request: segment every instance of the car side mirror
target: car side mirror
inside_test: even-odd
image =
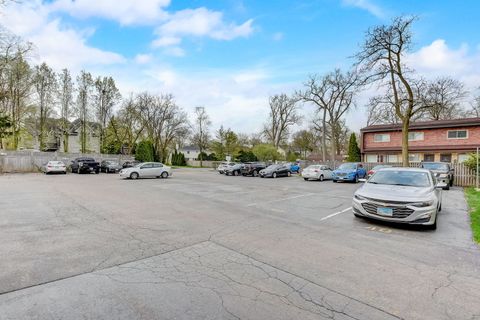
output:
[[[441,189],[446,188],[447,186],[447,184],[443,182],[438,182],[440,183],[437,183],[435,187]]]

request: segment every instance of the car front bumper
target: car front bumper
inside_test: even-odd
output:
[[[434,201],[433,205],[428,207],[416,207],[408,205],[404,206],[400,205],[389,205],[383,206],[390,208],[402,208],[397,211],[404,212],[397,216],[389,216],[380,214],[371,209],[376,207],[381,207],[382,205],[368,200],[360,200],[353,197],[352,208],[354,214],[378,220],[390,222],[412,224],[427,225],[431,225],[435,223],[437,212],[437,207],[438,203]],[[407,215],[405,212],[410,211],[412,212]]]
[[[351,176],[350,175],[342,176],[336,176],[334,175],[332,179],[338,181],[355,181],[355,175]]]
[[[312,179],[318,179],[320,178],[320,174],[316,173],[311,173],[303,172],[302,175],[303,178]]]

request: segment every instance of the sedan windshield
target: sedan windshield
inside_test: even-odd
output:
[[[391,185],[409,186],[416,187],[428,187],[431,185],[431,181],[427,172],[412,171],[398,170],[382,170],[384,171],[379,171],[375,174],[368,181],[368,183],[376,184]]]
[[[271,165],[265,169],[269,170],[274,170],[280,167],[280,165],[275,165],[277,164],[273,165]]]
[[[356,168],[356,164],[352,163],[346,163],[341,165],[340,164],[339,170],[355,170]]]
[[[448,164],[442,163],[423,163],[422,166],[423,168],[431,170],[443,170],[448,171],[449,169]]]

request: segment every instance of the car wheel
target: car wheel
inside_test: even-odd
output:
[[[291,172],[289,172],[291,171],[287,172],[287,176],[290,177],[291,176]]]
[[[450,189],[450,185],[448,185],[442,189],[446,190],[449,190]]]
[[[277,174],[275,171],[272,175],[272,178],[277,178]]]
[[[304,178],[305,181],[308,181],[308,178]]]
[[[449,186],[452,187],[453,185],[453,181],[454,183],[453,177],[452,177],[449,182]]]
[[[65,171],[62,173],[66,175],[68,173]]]
[[[319,179],[321,182],[324,181],[324,176],[322,175],[320,175]]]
[[[239,172],[238,171],[234,171],[233,174],[234,176],[238,176],[239,174]]]
[[[139,178],[139,174],[135,172],[134,172],[130,174],[130,178],[134,180],[138,179]]]
[[[168,172],[164,171],[163,173],[162,171],[161,178],[164,179],[168,178],[169,175]]]
[[[101,171],[97,169],[96,171],[95,169],[95,174],[99,174],[100,172]]]
[[[257,177],[258,176],[258,172],[255,170],[254,170],[252,175],[254,176],[252,177]]]
[[[336,180],[332,180],[333,183],[336,183],[338,181]]]
[[[436,216],[434,223],[432,225],[428,225],[427,228],[427,229],[432,230],[436,230],[437,228],[437,218]]]

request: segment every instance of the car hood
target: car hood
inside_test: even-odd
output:
[[[433,188],[429,187],[416,187],[404,186],[382,185],[378,185],[369,183],[365,183],[362,187],[357,190],[356,194],[369,198],[388,201],[413,201],[413,202],[427,199],[431,198],[433,192]]]

